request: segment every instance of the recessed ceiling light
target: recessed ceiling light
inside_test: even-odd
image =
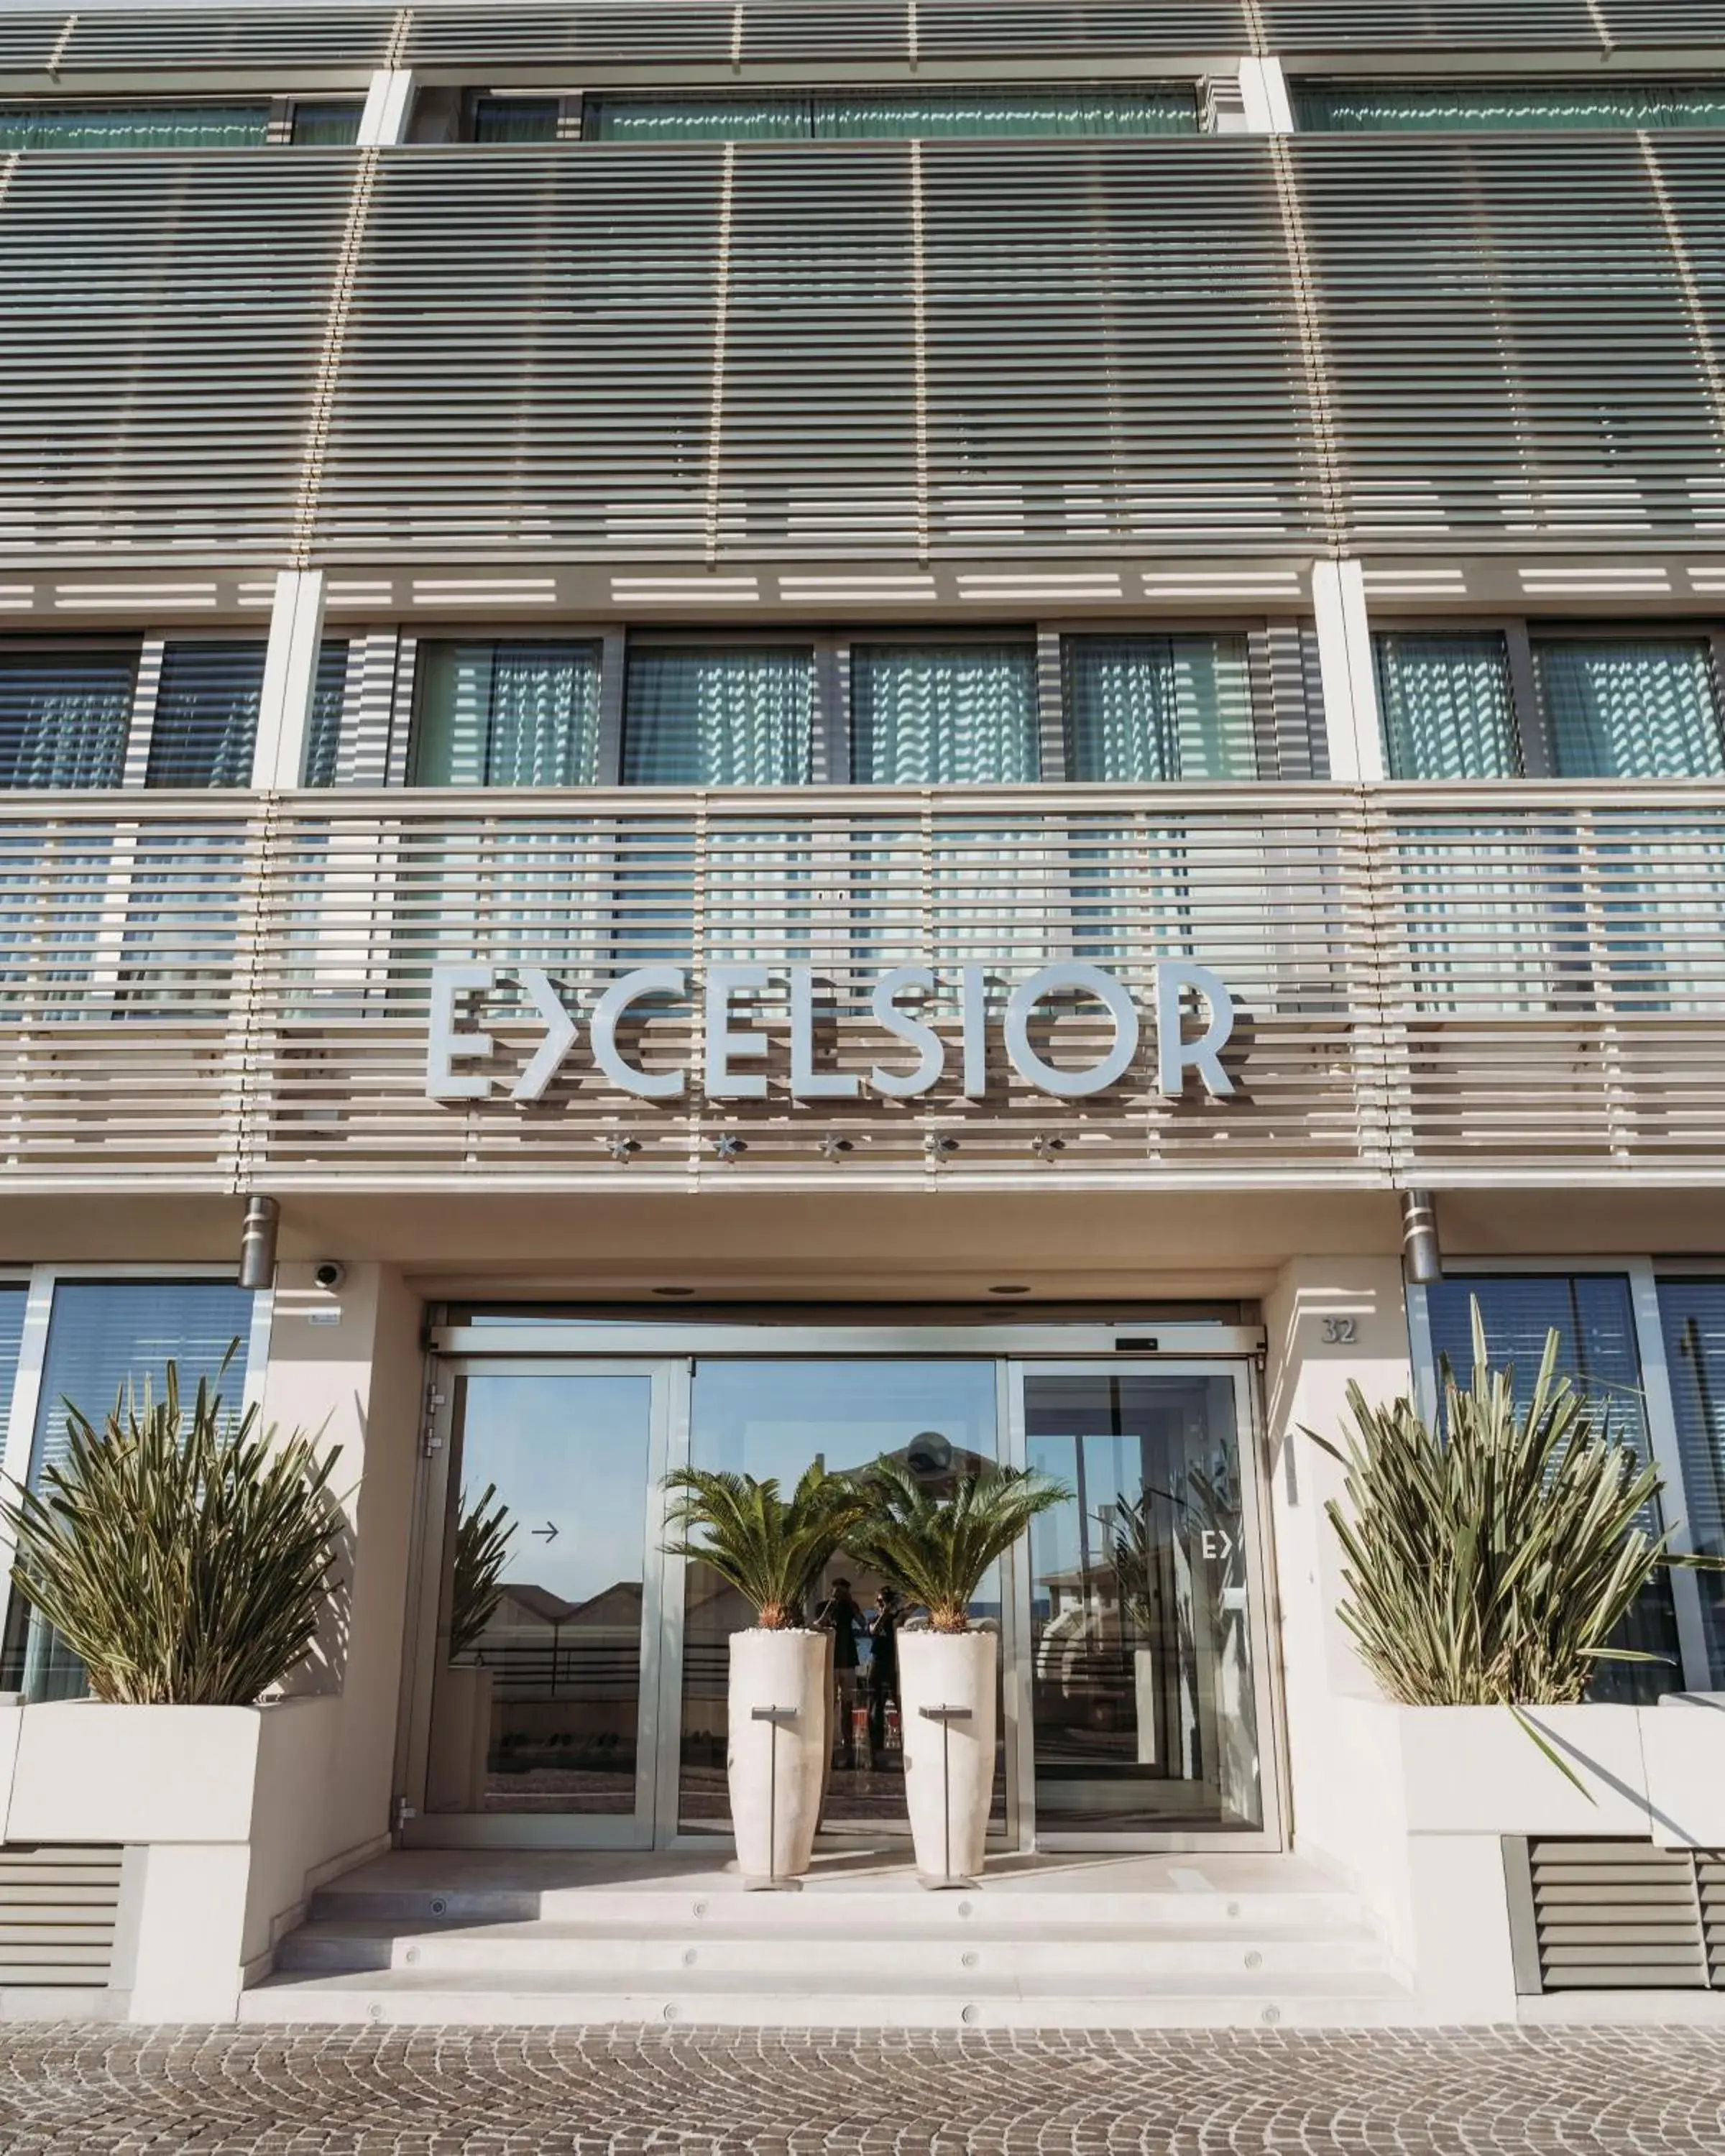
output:
[[[1027,1294],[1032,1291],[1026,1284],[1004,1284],[993,1286],[987,1291],[991,1294],[1001,1296],[1014,1296]]]
[[[691,1296],[696,1291],[691,1286],[655,1286],[651,1291],[657,1296],[670,1297]]]

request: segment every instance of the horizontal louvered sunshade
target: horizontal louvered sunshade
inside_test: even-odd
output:
[[[859,1182],[921,1186],[931,1137],[959,1141],[938,1172],[960,1188],[1047,1179],[1203,1185],[1725,1182],[1725,786],[1630,787],[1608,804],[1573,787],[1317,788],[1200,787],[793,788],[751,793],[448,788],[281,797],[133,792],[116,829],[114,797],[0,795],[0,1087],[21,1104],[7,1142],[15,1187],[458,1187],[502,1177],[549,1188],[616,1177],[793,1185],[827,1176],[821,1137],[844,1133]],[[1157,958],[1188,956],[1218,971],[1241,1007],[1237,1099],[1163,1101],[1143,1055],[1118,1085],[1085,1102],[1053,1103],[993,1060],[988,1098],[968,1106],[952,1081],[914,1106],[864,1096],[788,1114],[782,1037],[765,1102],[647,1104],[607,1087],[578,1055],[542,1103],[522,1111],[506,1097],[541,1029],[507,991],[489,1014],[500,1092],[483,1106],[435,1105],[424,1093],[430,968],[439,963],[547,967],[584,1013],[602,983],[644,963],[810,963],[835,983],[840,1064],[865,1070],[883,1045],[866,1014],[874,978],[891,965],[983,965],[1010,979],[1067,956],[1114,970],[1146,1006]],[[654,1055],[680,1064],[696,1053],[697,1019],[687,1011],[653,1020]],[[1069,1021],[1073,1060],[1101,1055],[1100,1020]],[[737,1163],[714,1156],[721,1134],[746,1141]]]
[[[119,1847],[99,1846],[0,1846],[0,1989],[103,1988],[110,1982],[122,1857]]]
[[[1,207],[0,560],[33,566],[298,558],[335,562],[806,559],[1224,553],[1717,547],[1725,536],[1725,447],[1715,353],[1725,335],[1725,140],[1579,137],[1153,140],[421,149],[262,159],[221,153],[19,156]]]
[[[198,69],[250,70],[378,67],[387,64],[398,19],[398,10],[386,7],[281,6],[230,8],[85,8],[0,18],[0,74],[51,71],[73,87],[80,75],[128,73],[169,74]]]
[[[768,61],[998,59],[1230,53],[1249,49],[1248,11],[1240,0],[1177,0],[1153,8],[1122,0],[1076,5],[1058,0],[752,0],[639,4],[632,6],[424,6],[414,10],[405,42],[406,64],[432,66],[490,62],[706,65]]]
[[[1260,50],[1292,56],[1315,52],[1468,52],[1493,50],[1607,52],[1651,48],[1683,49],[1717,44],[1725,33],[1725,14],[1717,0],[1516,0],[1507,6],[1485,0],[1259,0]]]

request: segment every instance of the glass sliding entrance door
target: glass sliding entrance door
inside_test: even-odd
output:
[[[832,1471],[863,1470],[886,1454],[936,1490],[997,1455],[999,1365],[992,1359],[875,1358],[697,1359],[690,1410],[690,1458],[694,1466],[777,1479],[787,1494],[812,1463]],[[896,1674],[896,1630],[903,1612],[881,1599],[883,1582],[841,1554],[827,1567],[807,1616],[833,1629],[834,1742],[823,1825],[827,1829],[907,1833]],[[691,1561],[683,1572],[678,1823],[683,1835],[730,1833],[726,1761],[726,1709],[730,1634],[752,1623],[752,1612],[708,1565]],[[1001,1627],[1004,1598],[997,1566],[983,1581],[972,1610],[975,1622]],[[990,1825],[1001,1832],[1007,1827],[1004,1720]]]
[[[1014,1449],[1025,1464],[1059,1479],[1070,1496],[1030,1527],[1026,1603],[1019,1614],[1029,1650],[1017,1671],[1031,1756],[1019,1766],[1038,1841],[1271,1835],[1274,1783],[1250,1399],[1245,1369],[1210,1365],[1024,1364],[1014,1367]]]
[[[426,1842],[641,1847],[651,1845],[660,1638],[659,1486],[665,1470],[669,1383],[665,1365],[494,1362],[444,1365],[428,1491],[425,1575],[420,1589],[423,1636],[430,1639],[416,1675],[413,1736],[423,1800],[408,1839]]]

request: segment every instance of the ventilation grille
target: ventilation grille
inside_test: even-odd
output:
[[[1528,1847],[1541,1988],[1544,1992],[1608,1989],[1697,1989],[1725,1984],[1725,1857],[1717,1853],[1661,1850],[1647,1842],[1630,1840],[1532,1840]]]
[[[110,1982],[122,1856],[119,1847],[64,1847],[42,1846],[0,1848],[0,1987],[104,1987]]]

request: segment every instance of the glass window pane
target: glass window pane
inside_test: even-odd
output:
[[[1069,776],[1075,780],[1137,783],[1255,778],[1257,772],[1246,645],[1244,638],[1078,636],[1064,640]]]
[[[813,131],[816,137],[891,139],[1076,137],[1194,133],[1198,126],[1196,100],[1190,91],[1084,89],[1070,90],[933,90],[909,94],[825,94],[814,99]]]
[[[1642,778],[1717,776],[1725,771],[1725,759],[1707,645],[1700,639],[1543,642],[1533,648],[1542,708],[1551,731],[1556,769],[1563,777]]]
[[[1449,82],[1428,85],[1307,85],[1296,87],[1293,101],[1299,129],[1336,131],[1714,127],[1725,124],[1725,85],[1664,85],[1625,82],[1613,85],[1487,84]]]
[[[61,1281],[55,1288],[29,1468],[30,1487],[39,1489],[44,1467],[64,1460],[68,1449],[66,1403],[73,1404],[100,1431],[114,1405],[131,1387],[141,1404],[146,1386],[159,1399],[167,1360],[177,1363],[182,1398],[189,1400],[203,1378],[214,1384],[223,1358],[236,1341],[239,1348],[219,1389],[224,1406],[238,1415],[245,1389],[254,1296],[225,1281]],[[83,1668],[49,1628],[33,1621],[15,1595],[9,1615],[0,1688],[23,1689],[35,1698],[75,1697],[85,1690]]]
[[[652,1429],[652,1380],[645,1375],[476,1373],[457,1379],[449,1549],[461,1522],[483,1516],[506,1532],[500,1598],[491,1613],[456,1610],[449,1577],[440,1639],[449,1647],[434,1674],[427,1810],[442,1813],[631,1815],[636,1810],[643,1681],[644,1557]]]
[[[1505,644],[1501,634],[1409,634],[1396,632],[1373,637],[1374,661],[1389,773],[1394,779],[1506,778],[1519,775],[1520,766]]]
[[[859,644],[851,657],[852,776],[854,783],[899,785],[1024,783],[1040,776],[1034,650],[1029,644]]]
[[[326,788],[335,784],[346,696],[350,649],[345,641],[326,641],[321,647],[307,726],[303,783],[306,788]]]
[[[429,644],[422,650],[420,698],[411,778],[416,785],[487,787],[591,785],[597,780],[599,651],[592,643],[487,643]]]
[[[561,106],[557,98],[487,98],[478,100],[474,115],[475,141],[492,144],[549,142],[557,139]]]
[[[815,1460],[835,1472],[865,1468],[883,1454],[895,1455],[933,1483],[997,1456],[995,1365],[990,1362],[774,1360],[698,1362],[691,1402],[691,1458],[696,1466],[776,1478],[787,1493]],[[896,1662],[875,1661],[874,1618],[880,1582],[840,1555],[827,1567],[818,1592],[823,1604],[842,1578],[864,1625],[847,1613],[835,1628],[835,1750],[824,1820],[902,1831],[905,1820]],[[680,1825],[684,1832],[726,1832],[726,1724],[729,1635],[753,1624],[753,1612],[707,1565],[687,1565],[683,1672]],[[971,1614],[978,1622],[999,1622],[1002,1590],[997,1566],[984,1580]],[[1004,1823],[1004,1751],[997,1761],[993,1820]]]
[[[356,143],[363,107],[356,100],[322,102],[296,101],[293,110],[291,139],[294,145],[304,146],[346,146]]]
[[[1725,1558],[1725,1280],[1661,1281],[1658,1290],[1667,1371],[1672,1397],[1684,1486],[1681,1496],[1673,1492],[1672,1507],[1681,1507],[1695,1551]],[[1725,1689],[1725,1573],[1696,1573],[1703,1611],[1712,1684]]]
[[[811,775],[813,654],[808,648],[630,649],[627,668],[623,760],[623,778],[629,784],[689,786],[777,786],[807,783]]]
[[[803,97],[735,97],[721,95],[711,96],[629,96],[589,98],[583,102],[583,139],[644,143],[683,141],[733,141],[808,138],[810,130],[809,100]]]
[[[121,783],[135,685],[135,658],[129,653],[44,652],[0,657],[0,788],[113,788]]]
[[[79,150],[171,148],[253,146],[266,141],[270,115],[268,105],[87,105],[41,103],[0,108],[0,151],[54,149]]]
[[[264,668],[265,644],[259,641],[169,644],[165,650],[151,739],[146,785],[153,788],[247,788],[252,784],[256,733]]]
[[[1651,1451],[1629,1282],[1622,1275],[1450,1276],[1425,1290],[1434,1356],[1448,1358],[1461,1386],[1469,1383],[1473,1363],[1470,1298],[1479,1299],[1489,1359],[1494,1366],[1514,1365],[1516,1400],[1524,1408],[1532,1394],[1550,1329],[1559,1334],[1556,1368],[1609,1416],[1609,1433],[1646,1459]],[[1598,1700],[1649,1700],[1683,1686],[1669,1576],[1662,1573],[1632,1612],[1613,1645],[1666,1658],[1654,1665],[1602,1663],[1588,1697]]]
[[[1250,1575],[1234,1381],[1223,1376],[1042,1374],[1031,1370],[1022,1379],[1028,1464],[1062,1482],[1070,1496],[1030,1523],[1029,1543],[1035,1792],[1039,1826],[1069,1832],[1150,1832],[1176,1828],[1251,1829],[1262,1825],[1262,1779],[1249,1604]]]

